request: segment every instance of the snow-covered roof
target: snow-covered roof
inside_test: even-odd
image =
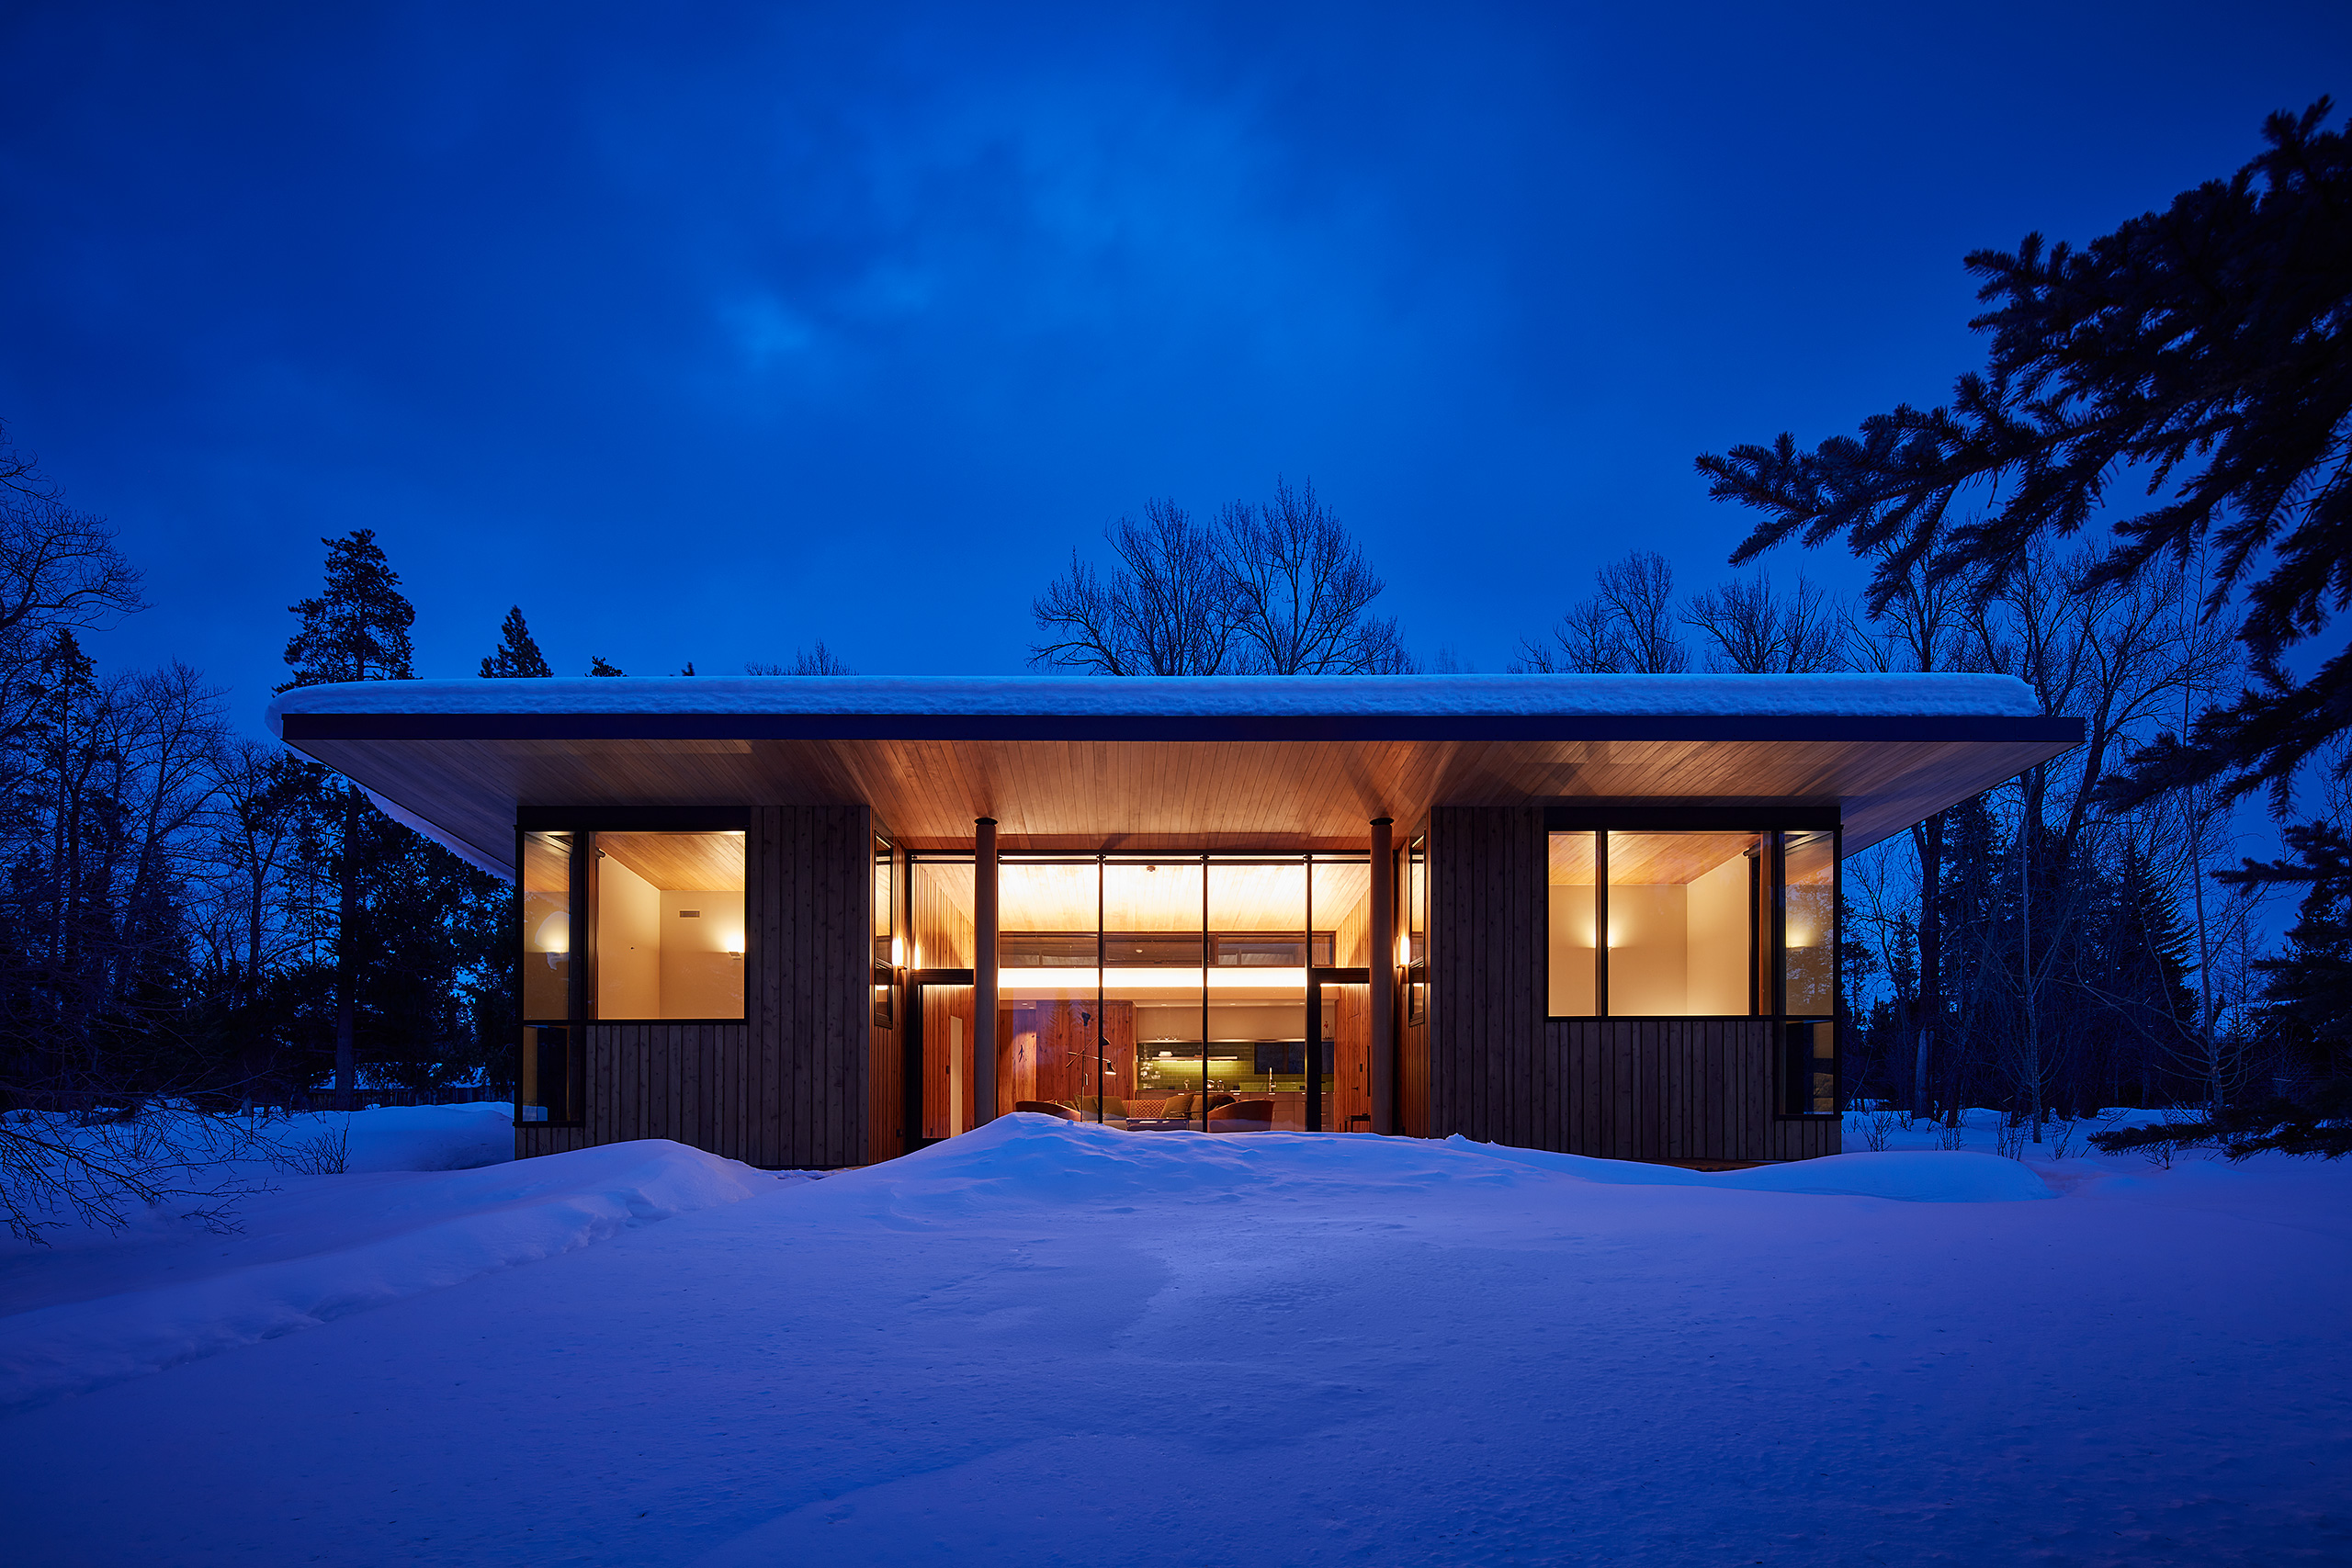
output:
[[[758,716],[1149,719],[1675,717],[2032,718],[2041,712],[2029,687],[2010,676],[1970,673],[1611,675],[1471,674],[1322,677],[1236,676],[1110,679],[1069,676],[643,678],[368,682],[294,689],[271,703],[267,716],[273,733],[282,733],[283,716]]]

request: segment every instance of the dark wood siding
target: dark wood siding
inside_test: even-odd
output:
[[[762,807],[751,811],[746,843],[746,1019],[741,1023],[611,1022],[586,1028],[586,1126],[517,1128],[518,1158],[639,1138],[667,1138],[762,1167],[785,1168],[852,1166],[897,1149],[869,1150],[869,1127],[897,1128],[871,1114],[872,1055],[878,1047],[895,1057],[896,1032],[872,1029],[870,815],[858,807]]]
[[[1774,1115],[1775,1026],[1766,1020],[1724,1019],[1665,1021],[1553,1021],[1546,1023],[1544,1053],[1565,1090],[1537,1120],[1555,1115],[1566,1131],[1562,1143],[1534,1145],[1593,1156],[1657,1161],[1767,1161],[1813,1157],[1839,1152],[1839,1122],[1834,1118],[1791,1120]]]
[[[1550,1021],[1545,1018],[1545,840],[1540,809],[1440,807],[1430,814],[1430,990],[1425,1041],[1408,1030],[1400,1042],[1408,1131],[1606,1157],[1661,1161],[1765,1161],[1810,1157],[1839,1152],[1837,1119],[1784,1120],[1774,1115],[1775,1025],[1763,1020]],[[1415,1077],[1419,1063],[1426,1063],[1426,1123],[1416,1125]]]

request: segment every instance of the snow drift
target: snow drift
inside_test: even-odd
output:
[[[653,1139],[456,1172],[331,1176],[294,1179],[288,1190],[251,1205],[244,1233],[212,1239],[197,1257],[178,1257],[164,1279],[66,1268],[61,1288],[71,1295],[0,1318],[0,1409],[20,1408],[303,1328],[496,1269],[573,1250],[636,1224],[741,1201],[770,1178],[745,1166],[663,1140]]]

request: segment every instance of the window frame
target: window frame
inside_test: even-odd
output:
[[[1741,1022],[1767,1024],[1773,1043],[1775,1121],[1825,1121],[1841,1117],[1843,1109],[1842,1045],[1847,1031],[1842,987],[1843,920],[1843,830],[1834,810],[1769,808],[1759,810],[1702,808],[1633,811],[1551,808],[1544,812],[1543,863],[1548,867],[1551,834],[1564,832],[1595,833],[1595,917],[1600,931],[1608,931],[1608,874],[1611,833],[1735,831],[1758,834],[1770,880],[1770,931],[1751,931],[1751,1012],[1747,1015],[1619,1015],[1609,1011],[1607,942],[1600,942],[1595,953],[1594,1013],[1561,1016],[1548,1013],[1551,925],[1549,895],[1543,901],[1541,922],[1547,1023]],[[1822,832],[1831,836],[1829,971],[1832,1004],[1830,1012],[1787,1013],[1785,840],[1792,834]],[[1799,1102],[1794,1075],[1796,1027],[1827,1022],[1832,1032],[1833,1109],[1826,1111],[1790,1110]],[[1769,972],[1770,996],[1762,995]]]
[[[909,859],[886,829],[877,823],[870,828],[868,876],[871,975],[870,1028],[894,1032],[899,1024],[899,988],[903,969],[901,942],[908,932]],[[887,865],[888,886],[882,901],[888,904],[887,911],[875,911],[875,884]],[[873,929],[887,920],[886,929]]]
[[[744,836],[746,899],[752,881],[751,824],[749,812],[643,813],[609,810],[519,813],[515,829],[515,876],[511,930],[518,935],[511,946],[510,984],[518,1016],[523,1009],[523,885],[521,870],[526,834],[567,831],[572,835],[570,888],[572,955],[569,1019],[517,1018],[522,1025],[549,1026],[567,1025],[582,1031],[602,1024],[744,1024],[752,1017],[750,977],[756,970],[759,934],[747,914],[743,934],[744,1004],[739,1016],[665,1019],[607,1019],[598,1016],[594,1001],[598,968],[595,940],[594,858],[596,836],[606,833],[738,833]]]
[[[1427,1022],[1430,933],[1428,912],[1429,897],[1429,833],[1425,825],[1408,835],[1403,852],[1405,874],[1399,879],[1405,916],[1401,923],[1407,953],[1401,983],[1405,997],[1405,1025],[1411,1028]]]

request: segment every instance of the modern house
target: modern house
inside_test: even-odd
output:
[[[1287,1130],[1465,1136],[1604,1156],[1698,1162],[1806,1158],[1839,1149],[1839,861],[2079,742],[2081,721],[2041,715],[2023,684],[1997,675],[1928,675],[524,680],[372,682],[288,691],[269,710],[284,742],[362,784],[396,816],[516,886],[515,985],[522,1023],[517,1154],[663,1136],[766,1167],[842,1167],[888,1158],[1023,1107],[1148,1134]]]

